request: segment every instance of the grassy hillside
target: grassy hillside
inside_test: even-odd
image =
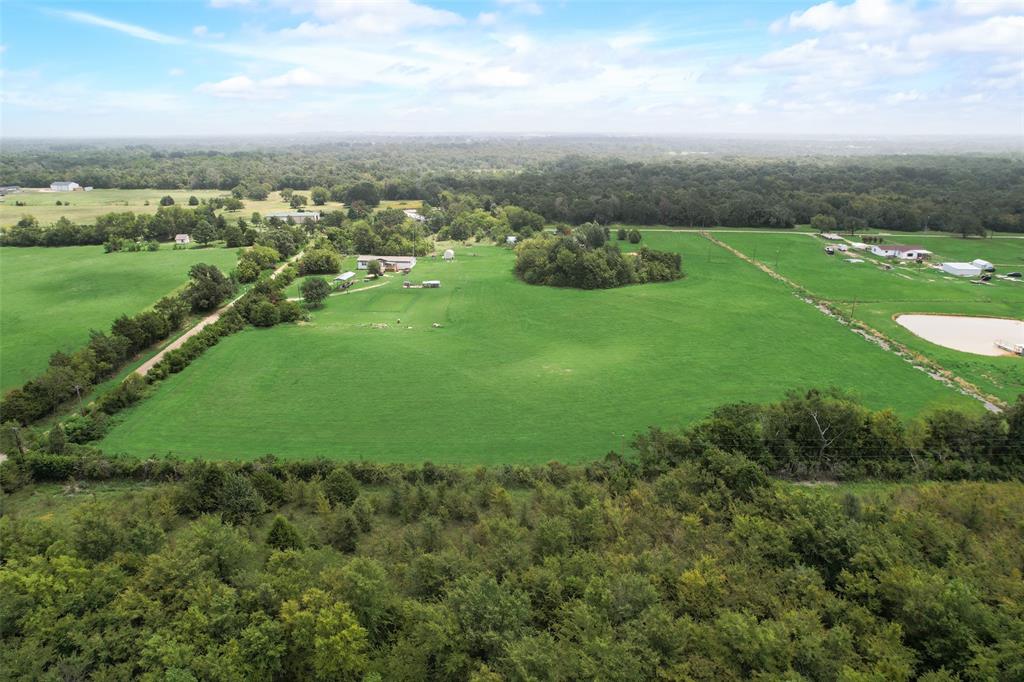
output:
[[[623,438],[652,424],[669,426],[688,422],[726,401],[777,399],[788,388],[836,385],[851,389],[873,407],[892,406],[905,416],[939,404],[974,404],[820,314],[763,273],[694,234],[648,233],[645,244],[682,251],[687,278],[677,282],[600,291],[564,290],[524,285],[511,275],[512,252],[492,247],[459,248],[456,263],[422,260],[410,280],[441,279],[441,290],[402,289],[400,275],[381,288],[334,297],[306,324],[247,331],[225,339],[136,408],[132,408],[101,444],[105,452],[166,453],[212,457],[250,457],[269,452],[285,457],[323,456],[382,461],[504,462],[588,459],[621,445]]]
[[[165,245],[159,252],[106,253],[98,246],[47,248],[0,248],[0,390],[10,389],[43,371],[52,352],[72,350],[87,342],[90,329],[109,330],[110,323],[121,314],[139,312],[187,281],[187,271],[192,264],[200,262],[212,263],[226,270],[234,266],[236,255],[233,249],[200,249],[174,250]]]

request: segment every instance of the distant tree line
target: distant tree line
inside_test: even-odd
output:
[[[539,214],[548,222],[658,224],[701,227],[722,226],[788,227],[808,223],[817,215],[835,218],[837,229],[940,230],[978,235],[984,230],[1024,232],[1024,162],[1013,156],[951,155],[767,158],[672,158],[639,141],[634,149],[621,145],[556,143],[447,145],[440,144],[338,145],[253,151],[169,151],[141,148],[13,152],[0,156],[0,175],[22,186],[40,186],[67,175],[97,187],[188,189],[193,188],[230,190],[235,198],[263,199],[272,190],[309,191],[315,205],[333,200],[372,206],[383,199],[418,199],[440,208],[444,192],[471,194],[500,205],[514,205]]]
[[[555,235],[541,234],[519,243],[514,270],[516,275],[529,284],[588,289],[610,288],[632,284],[669,281],[682,277],[680,254],[656,251],[642,246],[636,254],[623,254],[617,245],[608,241],[609,229],[595,223],[587,223],[569,232]]]

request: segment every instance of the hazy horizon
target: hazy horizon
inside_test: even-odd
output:
[[[6,138],[126,138],[277,135],[550,135],[767,137],[1024,136],[1024,0],[854,1],[751,3],[556,3],[510,0],[482,2],[211,0],[204,2],[158,3],[58,2],[41,6],[6,3],[2,6],[0,132]]]

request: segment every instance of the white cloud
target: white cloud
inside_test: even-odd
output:
[[[936,32],[919,34],[911,37],[909,43],[911,49],[927,53],[934,52],[1004,52],[1020,54],[1024,44],[1024,16],[1000,16],[987,19],[979,23]]]
[[[773,28],[777,30],[785,26],[794,29],[806,29],[820,32],[825,31],[864,28],[897,27],[906,29],[915,23],[913,15],[907,7],[895,4],[889,0],[858,0],[846,5],[840,5],[833,0],[813,6],[802,12],[794,12],[785,20],[773,24]]]
[[[193,35],[200,38],[221,39],[225,37],[225,33],[211,33],[206,25],[197,25],[192,30]]]
[[[522,34],[514,34],[507,36],[497,36],[498,41],[515,52],[522,54],[529,52],[534,48],[534,41],[528,35]]]
[[[543,9],[539,2],[532,0],[497,0],[499,5],[508,7],[519,13],[537,16],[543,13]]]
[[[321,76],[310,71],[304,68],[296,68],[281,75],[261,80],[260,85],[265,88],[302,87],[320,86],[325,84],[325,79]]]
[[[68,10],[54,10],[55,14],[78,23],[103,27],[141,39],[164,44],[180,44],[185,43],[182,39],[153,31],[140,26],[107,19],[99,16],[84,12]]]
[[[228,78],[214,83],[205,83],[201,84],[197,87],[197,91],[220,97],[228,97],[255,98],[258,94],[258,88],[256,82],[247,76],[242,75]]]
[[[908,91],[902,91],[893,93],[885,97],[884,101],[889,104],[896,105],[920,100],[925,98],[916,90],[912,90]]]
[[[327,81],[324,77],[305,68],[300,67],[278,75],[257,80],[245,75],[239,75],[216,82],[201,84],[195,89],[200,92],[223,98],[260,99],[264,98],[275,99],[283,97],[287,88],[316,87],[326,85]]]
[[[624,50],[639,47],[650,44],[656,40],[649,32],[633,32],[614,35],[608,42],[609,46],[616,50]]]
[[[410,28],[421,27],[443,27],[463,24],[466,20],[457,13],[432,7],[407,0],[391,0],[383,3],[372,0],[348,0],[344,2],[336,2],[332,0],[278,0],[294,14],[311,14],[322,21],[327,22],[326,26],[305,22],[307,33],[313,33],[318,26],[326,29],[330,32],[341,30],[380,34],[398,33]]]
[[[184,75],[185,71],[182,69],[177,67],[173,67],[168,70],[168,75],[172,77],[179,77]]]
[[[477,18],[477,23],[483,26],[493,26],[498,22],[499,16],[497,12],[481,12]]]
[[[955,0],[954,5],[955,11],[960,14],[970,16],[977,16],[1006,13],[1024,12],[1024,0]]]

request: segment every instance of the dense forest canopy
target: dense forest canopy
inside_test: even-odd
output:
[[[948,145],[934,148],[943,153],[897,152],[885,144],[865,145],[876,153],[870,156],[827,155],[828,145],[786,147],[786,143],[717,145],[692,139],[555,138],[398,140],[388,138],[280,147],[227,146],[220,150],[183,145],[159,148],[149,145],[8,146],[0,157],[0,176],[4,183],[39,187],[64,178],[99,188],[237,189],[242,197],[252,188],[285,189],[336,188],[340,194],[361,183],[373,183],[382,199],[421,199],[435,205],[445,190],[477,194],[501,204],[513,204],[539,213],[549,220],[577,224],[589,221],[688,226],[741,226],[787,227],[807,223],[818,214],[836,217],[839,229],[878,228],[908,230],[931,229],[977,233],[984,229],[1024,232],[1024,158],[1012,153],[958,154]]]
[[[824,464],[809,415],[843,421],[845,441],[829,458],[868,473],[1015,479],[1020,475],[1024,398],[1006,415],[949,421],[938,415],[927,420],[928,442],[920,448],[920,435],[894,430],[886,413],[870,413],[837,393],[811,391],[770,406],[727,405],[686,433],[652,432],[635,440],[636,456],[611,455],[586,467],[510,465],[475,469],[310,460],[211,463],[43,452],[15,456],[0,466],[0,484],[7,495],[0,520],[0,670],[18,679],[171,680],[643,680],[1011,680],[1024,676],[1023,581],[1024,488],[1018,482],[876,486],[875,491],[804,488],[773,480],[767,473]],[[993,431],[1006,435],[1002,448],[984,444]]]

